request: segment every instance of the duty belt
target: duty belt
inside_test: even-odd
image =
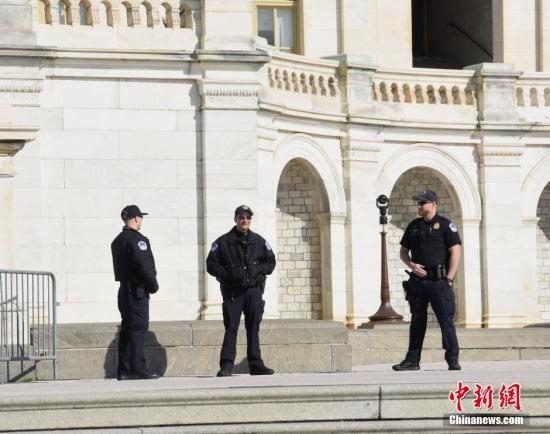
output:
[[[424,278],[424,279],[436,281],[438,280],[445,279],[447,276],[447,269],[445,264],[439,264],[441,265],[429,266],[425,266],[424,268],[427,273],[427,274]]]

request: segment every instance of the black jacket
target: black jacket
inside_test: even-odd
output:
[[[266,276],[272,273],[276,264],[275,255],[266,240],[256,233],[249,230],[246,237],[234,227],[231,231],[221,236],[213,243],[206,261],[208,273],[217,278],[221,285],[221,290],[224,297],[234,297],[252,287],[259,287],[264,290]]]
[[[122,231],[114,240],[111,245],[115,280],[121,282],[121,287],[138,292],[142,289],[147,293],[154,293],[158,291],[159,287],[156,277],[157,273],[155,267],[155,263],[149,240],[139,232],[129,227],[124,227]]]

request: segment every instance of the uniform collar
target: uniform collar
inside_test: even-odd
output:
[[[433,219],[426,221],[422,216],[421,219],[426,225],[429,225],[433,223],[438,220],[440,216],[436,213],[432,218]]]
[[[123,231],[130,231],[135,232],[139,234],[140,232],[128,226],[124,226],[123,229]]]

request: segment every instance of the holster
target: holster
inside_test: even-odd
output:
[[[409,293],[411,283],[410,279],[412,275],[413,274],[406,270],[405,271],[409,276],[409,280],[402,281],[402,285],[405,293],[405,300],[409,301],[410,296]]]

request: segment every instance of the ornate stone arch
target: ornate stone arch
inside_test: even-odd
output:
[[[544,189],[550,180],[550,155],[546,155],[534,165],[525,177],[522,184],[521,196],[522,216],[525,217],[535,217],[537,213],[537,205],[540,197]]]
[[[291,161],[295,159],[299,159],[303,160],[313,168],[323,183],[327,198],[330,213],[346,215],[346,201],[344,188],[332,161],[322,147],[311,137],[305,134],[295,134],[285,138],[275,147],[274,160],[274,172],[276,175],[276,179],[279,179],[286,165]],[[275,189],[272,197],[276,197],[277,193],[277,181],[274,185]]]
[[[400,175],[409,170],[416,167],[428,167],[444,175],[453,187],[460,205],[463,219],[472,220],[481,220],[481,198],[476,184],[472,181],[463,167],[453,156],[442,150],[438,146],[426,144],[417,144],[397,151],[384,165],[379,175],[378,184],[381,192],[390,192]]]

